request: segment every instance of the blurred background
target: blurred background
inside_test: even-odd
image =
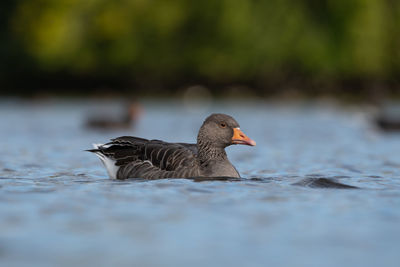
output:
[[[254,0],[220,1],[156,0],[117,0],[113,1],[97,0],[82,1],[76,0],[3,0],[0,4],[0,81],[2,94],[28,96],[48,94],[54,95],[129,94],[144,96],[171,96],[182,93],[188,85],[199,84],[208,87],[214,96],[229,96],[331,96],[359,100],[366,100],[399,95],[400,79],[400,2],[395,0],[278,0],[262,1]]]

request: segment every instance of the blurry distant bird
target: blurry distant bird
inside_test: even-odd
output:
[[[239,144],[254,146],[257,144],[240,130],[238,122],[230,116],[223,114],[211,114],[204,122],[199,131],[196,144],[178,143],[170,143],[158,140],[149,140],[141,138],[129,136],[118,137],[105,144],[94,144],[95,149],[87,150],[94,153],[99,157],[109,173],[110,178],[118,179],[135,178],[155,179],[170,178],[211,177],[240,177],[238,172],[228,159],[225,149],[228,145]]]
[[[400,117],[395,118],[393,117],[381,115],[376,118],[376,123],[378,127],[382,130],[387,131],[400,131]]]
[[[109,117],[101,116],[88,118],[86,123],[86,127],[93,129],[102,130],[109,130],[126,129],[132,127],[138,120],[142,113],[142,107],[136,102],[131,102],[126,108],[123,115],[119,117],[113,117],[107,116]]]
[[[385,105],[381,106],[380,110],[378,114],[375,118],[375,123],[381,130],[389,132],[389,131],[393,132],[398,131],[400,132],[400,103],[386,103]]]

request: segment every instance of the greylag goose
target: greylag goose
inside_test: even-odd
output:
[[[139,178],[151,179],[172,178],[209,177],[232,177],[239,178],[240,176],[238,172],[228,159],[225,149],[228,145],[237,144],[255,146],[256,142],[249,138],[241,131],[238,123],[230,116],[223,114],[211,114],[203,123],[198,133],[196,144],[180,143],[170,143],[158,140],[149,140],[141,138],[128,136],[124,136],[113,139],[108,143],[98,145],[94,144],[94,149],[87,150],[96,154],[101,160],[107,170],[110,178],[116,179]]]
[[[400,118],[393,118],[382,116],[376,118],[376,123],[379,128],[384,131],[391,132],[396,132],[400,131]]]
[[[400,132],[400,102],[393,101],[389,101],[387,100],[385,101],[381,101],[378,106],[378,112],[373,118],[376,125],[380,130],[387,132]]]
[[[92,117],[87,120],[85,125],[87,128],[101,130],[107,130],[126,129],[132,127],[137,121],[142,113],[142,109],[140,105],[136,102],[131,102],[125,109],[126,111],[122,115],[120,119],[109,117],[102,115],[96,117]]]

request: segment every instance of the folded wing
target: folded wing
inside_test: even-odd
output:
[[[120,167],[117,174],[117,178],[121,179],[138,177],[150,179],[157,178],[166,178],[171,177],[175,178],[192,177],[198,175],[199,169],[196,157],[197,152],[197,148],[195,144],[177,143],[169,143],[158,140],[150,140],[128,136],[124,136],[113,139],[108,143],[98,147],[98,152],[115,161],[115,165]]]

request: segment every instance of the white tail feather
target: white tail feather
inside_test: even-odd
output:
[[[115,163],[116,161],[110,158],[109,158],[100,152],[96,152],[95,154],[99,157],[106,169],[111,179],[116,179],[117,174],[118,170],[120,167],[115,165]],[[100,144],[92,144],[95,149],[100,149],[98,148],[104,145]]]

